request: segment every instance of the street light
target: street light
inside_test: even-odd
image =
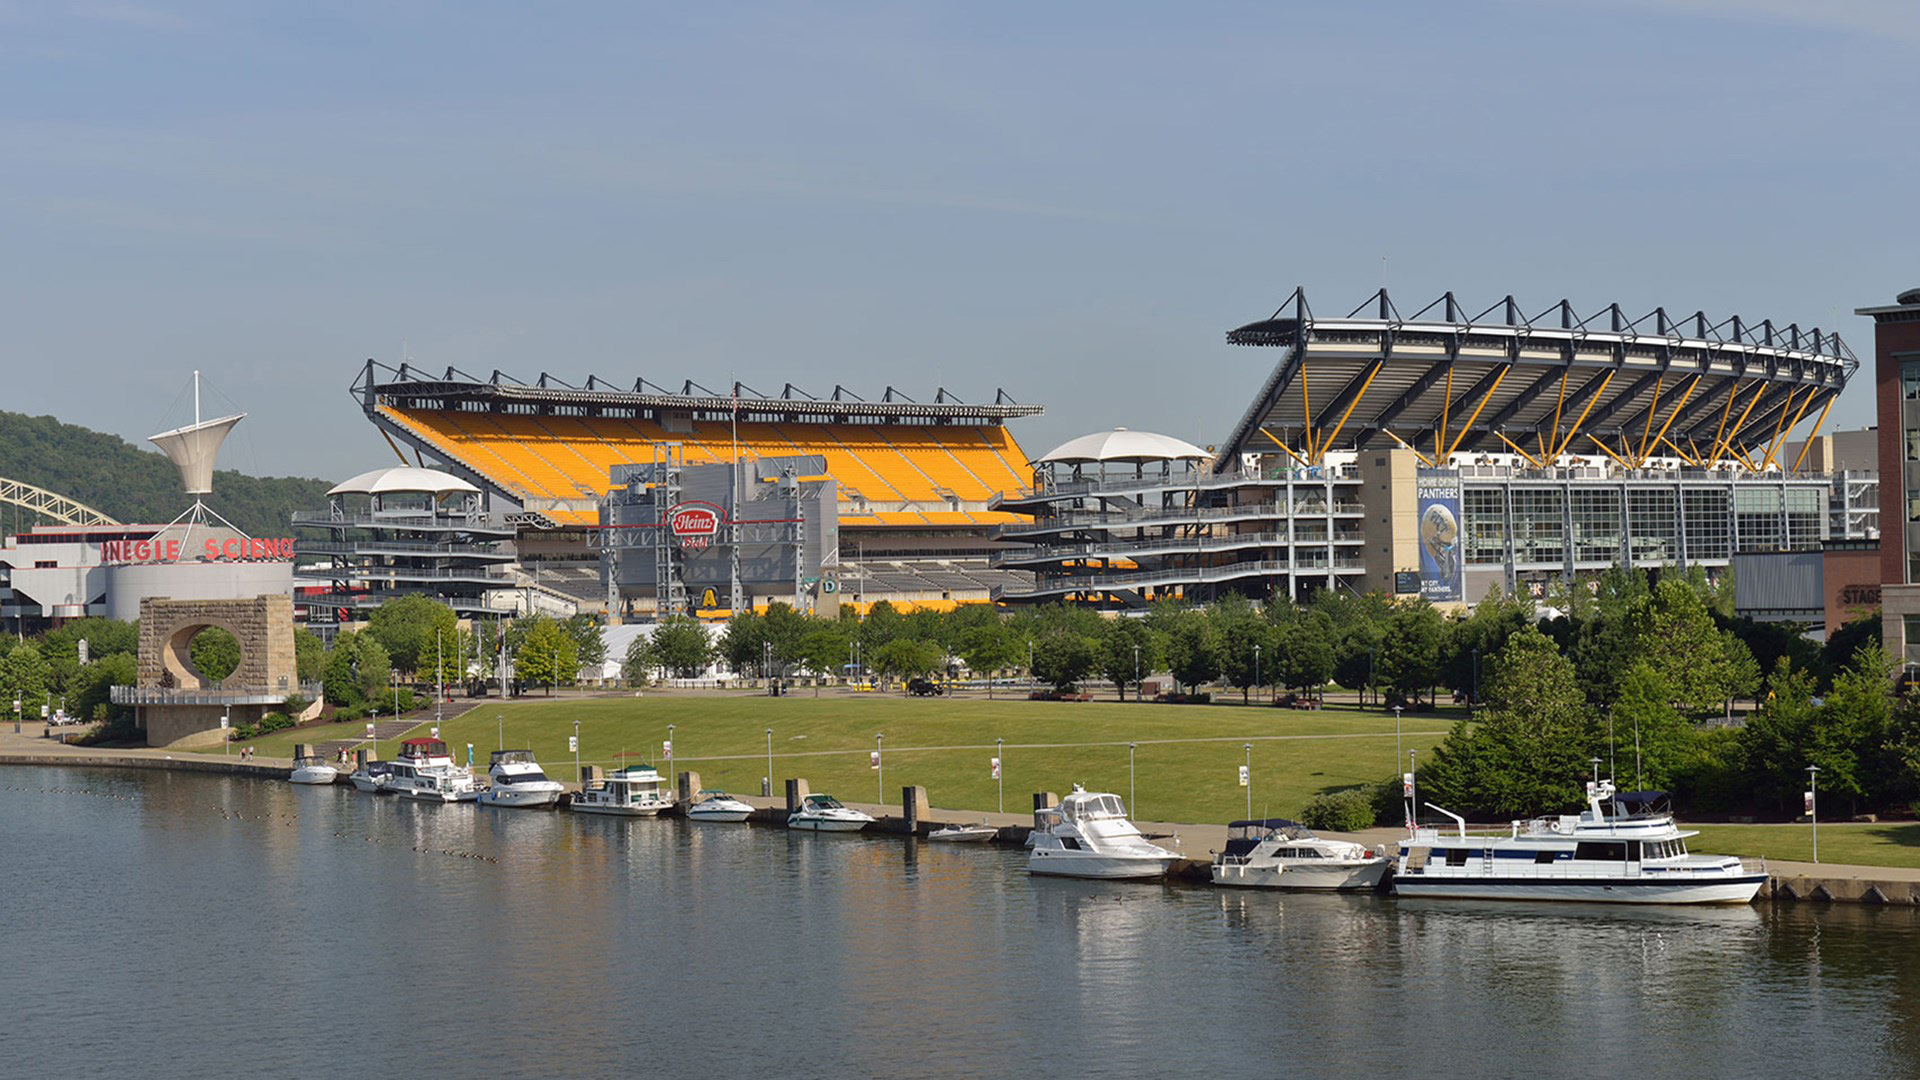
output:
[[[674,733],[676,725],[671,723],[668,726],[668,737],[666,747],[666,755],[668,767],[670,786],[677,785],[677,776],[674,770],[673,760],[674,756]]]
[[[1135,702],[1141,701],[1140,676],[1140,649],[1138,644],[1132,646],[1134,663],[1135,685],[1136,693]]]
[[[1396,761],[1402,749],[1402,729],[1401,722],[1403,707],[1397,704],[1392,707],[1396,720]]]
[[[1597,757],[1589,758],[1592,771],[1594,783],[1597,789],[1599,781],[1599,766],[1602,760]]]
[[[1135,755],[1137,743],[1129,742],[1129,794],[1128,805],[1134,817],[1138,817],[1138,810],[1135,792]]]
[[[1473,679],[1471,695],[1469,699],[1469,712],[1470,718],[1474,713],[1479,691],[1480,651],[1477,646],[1472,650],[1473,666]]]
[[[1254,667],[1254,684],[1256,688],[1261,685],[1260,672],[1261,645],[1257,643],[1253,645]]]
[[[767,774],[763,784],[763,795],[771,796],[771,782],[773,774],[773,744],[772,739],[773,731],[770,727],[765,730],[767,745]]]
[[[1809,786],[1806,798],[1806,804],[1810,820],[1812,843],[1812,861],[1818,864],[1817,827],[1817,774],[1822,770],[1816,765],[1810,765],[1805,768],[1809,776]]]
[[[877,790],[878,801],[880,805],[885,806],[884,791],[884,764],[883,749],[884,733],[876,733],[876,756]]]
[[[1035,685],[1033,668],[1034,666],[1034,643],[1031,638],[1028,643],[1029,649],[1029,660],[1028,671],[1029,685],[1030,689]]]
[[[1410,792],[1409,799],[1412,807],[1413,817],[1413,824],[1417,832],[1417,824],[1419,804],[1417,796],[1417,777],[1416,758],[1417,750],[1410,748],[1407,752],[1409,761],[1408,771]]]
[[[581,723],[577,718],[573,720],[573,728],[574,732],[573,739],[574,749],[576,757],[576,775],[578,775],[580,764],[579,729]]]
[[[1245,743],[1243,747],[1248,778],[1246,800],[1246,820],[1252,820],[1252,809],[1251,760],[1251,743]]]
[[[1004,813],[1004,759],[1003,752],[1004,738],[996,738],[996,778],[998,785],[998,812]]]

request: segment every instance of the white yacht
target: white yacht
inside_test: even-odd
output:
[[[866,813],[846,807],[830,795],[810,793],[788,819],[788,828],[801,830],[843,832],[859,831],[876,819]]]
[[[392,777],[393,763],[375,760],[356,768],[349,778],[353,786],[360,792],[375,794],[393,794],[393,789],[389,786]]]
[[[1386,855],[1373,852],[1360,844],[1318,837],[1312,830],[1292,820],[1278,818],[1231,822],[1225,849],[1217,854],[1210,871],[1213,884],[1321,891],[1372,891],[1379,886],[1391,864]]]
[[[948,843],[983,843],[991,840],[997,835],[998,829],[984,823],[977,825],[968,825],[955,823],[930,831],[925,837],[928,841]]]
[[[716,823],[737,823],[746,821],[753,810],[752,806],[729,796],[725,791],[707,789],[699,792],[695,801],[686,809],[686,816],[689,821]]]
[[[480,792],[477,800],[484,805],[525,808],[549,808],[555,806],[564,790],[564,785],[547,777],[529,750],[521,749],[495,750],[491,753],[488,774],[489,786]]]
[[[1506,835],[1468,835],[1463,817],[1430,803],[1426,806],[1453,819],[1458,827],[1452,835],[1430,827],[1418,828],[1399,848],[1394,884],[1397,893],[1410,897],[1552,900],[1634,903],[1749,903],[1768,879],[1764,862],[1688,853],[1685,839],[1698,834],[1676,828],[1664,792],[1616,793],[1610,780],[1587,784],[1587,809],[1579,814],[1512,822]],[[1602,807],[1611,802],[1613,814]]]
[[[655,816],[672,805],[672,800],[661,794],[662,778],[653,766],[633,765],[609,774],[605,779],[588,782],[571,800],[568,807],[575,812],[639,817]]]
[[[339,773],[338,768],[319,755],[306,755],[297,759],[289,777],[290,783],[310,785],[329,785],[335,782]]]
[[[420,737],[403,741],[401,753],[391,766],[392,771],[385,787],[400,797],[421,801],[443,803],[475,801],[479,792],[471,769],[455,764],[444,741],[438,738]]]
[[[1149,842],[1127,818],[1123,804],[1116,794],[1088,793],[1078,783],[1058,807],[1036,813],[1039,826],[1031,837],[1028,871],[1033,874],[1116,880],[1158,878],[1164,876],[1180,855]]]

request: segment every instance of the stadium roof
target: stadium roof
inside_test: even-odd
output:
[[[1210,457],[1207,452],[1182,440],[1155,433],[1116,428],[1111,431],[1093,433],[1076,438],[1035,459],[1035,463],[1131,462],[1177,460],[1204,460]]]
[[[479,494],[480,489],[467,481],[444,471],[408,466],[396,466],[369,471],[337,484],[328,491],[328,495],[347,494],[364,494],[371,495],[405,493],[423,493],[438,496],[450,493]]]
[[[1398,445],[1410,447],[1430,464],[1443,464],[1459,453],[1516,453],[1540,465],[1568,454],[1611,457],[1630,468],[1656,457],[1685,459],[1696,467],[1737,462],[1764,469],[1802,420],[1812,419],[1816,431],[1859,362],[1836,334],[1732,317],[1713,323],[1701,312],[1675,319],[1663,307],[1631,320],[1616,303],[1583,318],[1564,299],[1529,319],[1511,296],[1472,316],[1448,293],[1408,317],[1401,315],[1384,288],[1343,317],[1317,317],[1298,288],[1272,316],[1228,332],[1232,344],[1275,347],[1284,353],[1224,443],[1214,468],[1224,471],[1241,453],[1281,451],[1303,463],[1318,462],[1327,451]]]

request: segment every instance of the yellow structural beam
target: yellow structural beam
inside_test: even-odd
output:
[[[1798,471],[1814,440],[1817,436],[1835,400],[1838,395],[1830,395],[1806,440],[1800,453],[1795,461],[1792,471]]]
[[[1488,402],[1497,391],[1511,365],[1504,365],[1497,374],[1493,383],[1482,397],[1457,435],[1448,446],[1444,460],[1450,459],[1460,443],[1469,431]]]
[[[1658,443],[1664,441],[1670,426],[1684,408],[1701,381],[1701,375],[1695,375],[1692,381],[1683,392],[1680,400],[1674,407],[1654,438],[1654,447],[1657,451]],[[1645,443],[1640,458],[1643,464],[1647,456]],[[1653,416],[1650,410],[1649,422]]]
[[[1698,467],[1700,463],[1695,456],[1688,453],[1663,435],[1661,441],[1679,457],[1690,465]]]
[[[1792,409],[1799,388],[1792,388],[1786,401],[1783,405],[1778,416],[1774,433],[1768,438],[1765,451],[1760,460],[1762,468],[1771,463],[1775,449],[1786,431],[1790,429],[1786,422],[1788,414]],[[1807,401],[1811,399],[1813,387],[1808,387],[1810,392]]]
[[[1799,423],[1817,393],[1817,387],[1809,387],[1807,395],[1791,422],[1786,425],[1775,445],[1770,448],[1767,458],[1767,463],[1772,463],[1774,454],[1785,446],[1785,438]]]
[[[1309,463],[1265,428],[1263,426],[1258,430],[1278,446],[1297,462],[1304,466]]]
[[[1604,394],[1615,374],[1615,370],[1608,370],[1600,387],[1589,399],[1572,427],[1560,442],[1550,459],[1556,459],[1566,452],[1567,448],[1578,433],[1582,424],[1594,406]]]
[[[1445,444],[1445,437],[1447,432],[1454,370],[1454,364],[1449,361],[1445,390],[1443,396],[1440,424],[1435,434],[1434,462],[1438,463],[1444,459],[1442,448]]]
[[[1422,463],[1432,466],[1434,463],[1411,444],[1392,431],[1388,430],[1385,432],[1403,447],[1413,452]]]
[[[1495,432],[1496,436],[1508,445],[1515,452],[1527,460],[1536,467],[1544,467],[1544,463],[1514,442],[1503,433]]]
[[[1312,428],[1312,411],[1311,407],[1308,374],[1308,366],[1303,359],[1299,368],[1302,391],[1303,407],[1305,450],[1308,459],[1318,461],[1316,452]]]
[[[1333,446],[1354,410],[1364,397],[1374,379],[1384,367],[1384,361],[1376,361],[1373,365],[1355,396],[1344,411],[1330,434],[1322,440],[1318,448],[1319,452],[1316,461],[1324,457],[1325,452]]]
[[[1743,425],[1767,387],[1763,382],[1756,390],[1742,414],[1740,421],[1736,422],[1731,430],[1724,430],[1724,437],[1717,437],[1716,443],[1708,459],[1709,464],[1719,462],[1726,451],[1730,449],[1732,440]],[[1737,392],[1732,390],[1730,397]]]
[[[1665,376],[1660,374],[1657,378],[1652,400],[1647,411],[1647,416],[1642,438],[1638,451],[1633,458],[1637,465],[1644,462],[1648,443],[1650,439],[1654,417],[1656,413]],[[1623,432],[1623,447],[1631,447],[1630,437]]]
[[[1606,443],[1595,435],[1589,434],[1586,437],[1623,468],[1631,469],[1632,467],[1627,460],[1617,453]]]

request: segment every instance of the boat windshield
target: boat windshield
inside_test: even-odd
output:
[[[1102,794],[1083,796],[1071,800],[1061,808],[1062,816],[1068,821],[1090,821],[1125,818],[1124,806],[1116,795]]]
[[[807,797],[806,806],[811,809],[824,810],[842,808],[842,804],[832,797],[824,795],[813,795]]]
[[[503,774],[497,778],[496,782],[504,786],[541,782],[545,782],[549,779],[539,769],[529,772],[523,772],[515,774]]]

